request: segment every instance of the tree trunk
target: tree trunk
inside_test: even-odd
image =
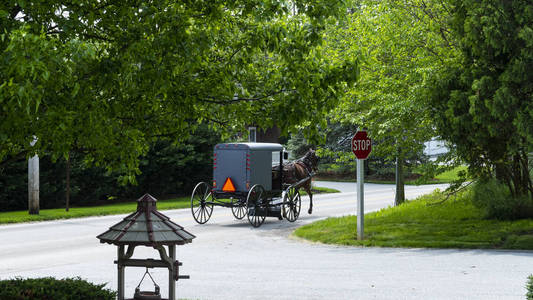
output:
[[[531,199],[533,200],[533,182],[530,174],[529,163],[529,157],[527,151],[522,151],[522,169],[524,173],[524,177],[526,178],[527,185],[527,189],[529,193]]]
[[[69,211],[70,193],[70,170],[71,166],[70,161],[70,154],[69,152],[67,156],[66,167],[66,209],[67,213]]]
[[[530,176],[528,156],[526,151],[522,151],[515,154],[505,162],[495,164],[494,171],[495,169],[495,177],[501,182],[506,184],[512,197],[520,197],[528,195],[533,199],[533,183]]]
[[[405,193],[404,184],[403,163],[403,159],[401,156],[397,156],[399,157],[396,157],[396,174],[395,178],[396,178],[395,182],[396,186],[395,203],[395,207],[405,202]]]
[[[512,168],[513,168],[512,174],[513,174],[512,178],[514,185],[515,197],[519,197],[524,196],[529,194],[531,190],[531,178],[529,173],[527,152],[523,151],[518,153],[514,155],[513,160]],[[533,196],[532,194],[528,196]]]

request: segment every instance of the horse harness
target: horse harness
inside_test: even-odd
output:
[[[303,167],[307,172],[307,176],[309,176],[311,175],[313,170],[312,167],[313,163],[310,158],[309,155],[309,151],[304,157],[297,160],[294,162],[296,163]]]
[[[292,163],[288,163],[283,165],[283,173],[287,182],[297,182],[298,180],[297,176],[296,175],[296,171],[295,164],[297,164],[301,166],[307,172],[306,177],[311,176],[312,174],[312,169],[310,160],[306,155],[304,158],[297,160]]]
[[[305,161],[296,161],[295,164],[297,164],[303,167],[307,172],[307,176],[310,176],[312,172],[312,169],[307,165]]]

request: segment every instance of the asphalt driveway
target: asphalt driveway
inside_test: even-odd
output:
[[[291,238],[292,231],[299,226],[324,218],[355,213],[356,191],[344,193],[315,195],[314,214],[307,215],[308,200],[304,198],[301,217],[294,223],[270,218],[259,228],[252,228],[247,221],[235,221],[229,209],[216,207],[210,221],[204,225],[195,224],[189,209],[163,211],[173,220],[198,237],[192,243],[177,247],[177,258],[184,263],[179,272],[191,276],[190,280],[180,280],[177,284],[177,298],[198,299],[524,299],[527,276],[533,272],[533,251],[447,250],[342,247],[312,243]],[[115,246],[99,243],[96,236],[126,216],[120,215],[35,223],[0,226],[0,278],[53,276],[58,278],[79,276],[95,283],[108,283],[109,288],[116,289],[117,275],[115,261],[117,253]],[[365,211],[372,211],[392,204],[395,190],[390,186],[366,185]],[[126,268],[126,296],[130,298],[144,271],[142,268]],[[442,186],[406,186],[406,195],[411,198]],[[152,274],[166,295],[168,272],[162,269],[153,269]],[[158,253],[151,248],[140,247],[135,251],[134,258],[158,258]],[[153,287],[146,283],[142,288],[150,291]]]

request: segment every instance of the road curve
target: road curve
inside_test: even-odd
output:
[[[533,253],[528,251],[436,250],[344,247],[304,242],[290,237],[290,233],[298,226],[331,216],[355,214],[356,193],[354,184],[353,192],[315,196],[314,214],[307,215],[308,201],[304,198],[301,217],[295,223],[269,218],[261,228],[254,229],[245,221],[235,221],[229,209],[215,208],[211,219],[206,225],[199,225],[194,222],[188,209],[165,211],[172,219],[197,236],[193,243],[178,247],[178,259],[183,262],[181,273],[191,275],[191,280],[179,280],[177,290],[178,298],[199,299],[456,299],[523,299],[526,292],[524,286],[528,275],[533,272]],[[116,247],[99,243],[95,236],[122,219],[124,215],[0,226],[0,278],[53,276],[57,278],[79,276],[95,283],[108,283],[108,287],[116,290]],[[394,186],[365,184],[365,210],[370,211],[391,205],[394,197]],[[126,296],[131,296],[144,271],[139,268],[127,268],[126,273]],[[411,199],[441,186],[406,186],[406,196]],[[165,296],[168,272],[157,268],[153,273]],[[139,258],[157,258],[157,252],[148,248],[138,248],[133,256]],[[154,289],[145,282],[143,289]]]

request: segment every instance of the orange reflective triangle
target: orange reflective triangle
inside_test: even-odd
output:
[[[222,191],[227,192],[235,192],[236,190],[231,179],[231,178],[228,177],[225,182],[222,188]]]

